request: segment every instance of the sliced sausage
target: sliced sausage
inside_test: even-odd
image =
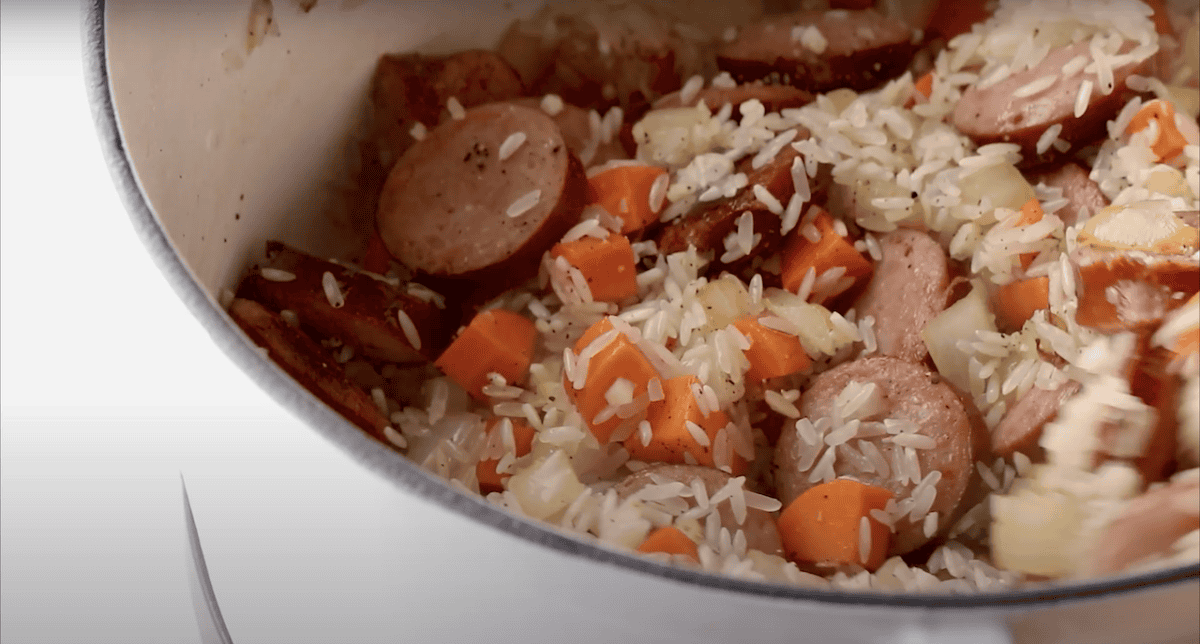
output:
[[[992,14],[988,0],[936,0],[933,9],[929,14],[925,28],[926,38],[938,38],[948,41],[961,34],[970,32],[974,24],[987,20]]]
[[[585,168],[602,164],[613,159],[628,159],[636,149],[636,145],[631,149],[627,149],[616,135],[608,142],[600,140],[598,132],[594,132],[591,122],[590,111],[578,106],[564,103],[561,110],[551,116],[562,132],[563,137],[570,151],[577,156]],[[511,100],[514,104],[541,109],[542,98],[530,98]]]
[[[254,301],[235,297],[228,310],[229,314],[255,344],[266,349],[269,357],[302,386],[356,425],[389,445],[383,429],[391,424],[365,391],[351,382],[344,371],[318,343],[302,331],[287,324],[279,314]]]
[[[767,256],[775,251],[782,241],[780,216],[773,213],[755,196],[752,186],[762,185],[785,206],[795,192],[791,171],[793,160],[800,155],[792,146],[788,145],[778,152],[773,160],[756,170],[752,168],[752,156],[741,160],[733,171],[747,174],[748,185],[732,197],[697,204],[688,214],[667,224],[660,232],[656,240],[659,253],[668,254],[685,250],[691,245],[701,252],[716,251],[716,258],[710,266],[712,271],[729,270],[736,273],[739,266],[747,265],[754,256]],[[739,217],[746,211],[751,213],[754,222],[753,231],[763,237],[748,256],[727,264],[720,261],[726,236],[735,231]],[[807,137],[808,133],[801,129],[797,136],[797,140]]]
[[[1031,388],[1008,410],[992,432],[992,449],[996,455],[1008,458],[1017,452],[1023,453],[1034,462],[1044,461],[1044,451],[1038,443],[1045,425],[1057,416],[1058,411],[1067,400],[1078,392],[1080,388],[1079,381],[1069,380],[1054,389],[1048,390],[1035,387]]]
[[[571,11],[546,7],[531,19],[514,23],[502,37],[497,49],[500,55],[514,64],[535,94],[555,93],[574,105],[603,106],[621,105],[628,112],[642,110],[659,96],[679,88],[683,79],[693,73],[683,61],[696,56],[697,46],[680,37],[672,29],[673,23],[646,6],[629,4],[621,8],[601,8],[581,16]]]
[[[1157,555],[1166,554],[1177,540],[1200,527],[1200,478],[1193,473],[1150,491],[1130,501],[1121,513],[1100,532],[1094,546],[1085,559],[1083,572],[1091,577],[1116,573]]]
[[[653,104],[654,109],[694,106],[702,102],[714,113],[718,111],[727,103],[733,106],[732,117],[741,119],[740,105],[746,101],[756,99],[762,103],[768,113],[785,109],[801,107],[813,101],[813,96],[810,92],[787,85],[770,85],[758,81],[731,87],[710,87],[699,90],[689,101],[684,102],[680,92],[673,92],[659,99]]]
[[[720,68],[728,72],[740,83],[762,80],[790,85],[815,93],[844,87],[860,91],[872,88],[904,72],[916,51],[913,31],[901,22],[889,19],[873,9],[858,11],[805,11],[769,17],[741,28],[733,41],[724,44],[718,51],[717,61]],[[814,35],[804,36],[809,29],[815,29]]]
[[[319,259],[277,242],[267,242],[267,269],[289,273],[293,278],[285,281],[265,277],[262,270],[252,271],[240,284],[236,296],[257,301],[276,311],[289,310],[295,313],[302,327],[321,337],[338,338],[355,349],[357,353],[371,358],[399,364],[420,363],[437,356],[449,342],[451,333],[459,324],[451,312],[439,308],[432,302],[411,295],[404,289],[346,266]],[[338,285],[344,304],[336,309],[331,305],[323,283],[327,272]],[[419,342],[414,347],[398,319],[400,310],[408,317],[416,331]]]
[[[1079,224],[1109,205],[1109,201],[1094,181],[1090,179],[1088,171],[1075,163],[1069,162],[1054,170],[1031,178],[1034,183],[1041,182],[1047,186],[1060,188],[1067,204],[1055,212],[1067,227]]]
[[[678,482],[690,487],[695,480],[701,481],[710,497],[726,485],[733,477],[729,474],[714,468],[695,465],[659,464],[648,467],[628,476],[615,486],[619,498],[624,500],[648,485]],[[748,547],[771,554],[782,554],[781,540],[772,513],[756,509],[748,509],[744,521],[739,523],[729,501],[719,503],[718,514],[721,524],[733,534],[738,530],[744,530]],[[688,496],[687,501],[689,508],[696,507],[695,496]]]
[[[901,229],[889,233],[879,240],[882,257],[878,263],[866,290],[856,304],[859,317],[874,316],[878,350],[880,354],[917,362],[923,361],[929,352],[920,334],[925,326],[945,309],[949,290],[949,272],[945,251],[937,242],[923,232]]]
[[[1021,145],[1022,168],[1051,163],[1104,136],[1107,121],[1112,120],[1133,95],[1125,83],[1130,75],[1144,73],[1150,60],[1122,65],[1112,70],[1114,87],[1105,95],[1095,72],[1081,70],[1066,78],[1061,77],[1063,67],[1078,55],[1091,59],[1088,41],[1052,50],[1035,68],[1016,73],[984,89],[974,85],[967,88],[952,115],[953,125],[980,145],[998,142],[1012,142]],[[1045,153],[1037,154],[1037,143],[1048,128],[1056,124],[1062,128],[1057,137],[1070,144],[1070,148],[1061,152],[1052,146]],[[1031,96],[1014,96],[1021,88],[1046,76],[1055,76],[1055,83]],[[1074,117],[1077,96],[1085,79],[1093,84],[1088,106],[1081,116]],[[1119,51],[1124,54],[1133,49],[1134,43],[1126,42]]]
[[[973,436],[968,414],[954,391],[935,374],[923,366],[890,357],[870,357],[843,364],[817,376],[801,399],[800,411],[803,416],[813,421],[835,415],[834,400],[850,382],[875,383],[883,405],[878,417],[910,421],[917,426],[916,433],[934,439],[936,447],[916,450],[922,477],[936,470],[942,473],[936,485],[937,494],[930,511],[938,513],[938,534],[952,524],[974,471]],[[793,425],[785,425],[775,452],[776,480],[781,500],[785,506],[816,483],[809,480],[812,468],[800,470],[805,451],[811,449]],[[858,459],[846,457],[841,446],[833,466],[836,476],[852,476],[863,482],[891,490],[898,502],[910,495],[915,486],[909,481],[902,482],[893,470],[894,454],[911,448],[898,448],[889,434],[859,439],[873,443],[889,464],[889,471],[884,473],[863,467]],[[923,532],[923,518],[915,521],[906,516],[897,522],[889,554],[905,554],[930,541]],[[857,448],[858,440],[849,440],[846,445]],[[822,441],[816,449],[827,449]]]
[[[431,128],[447,116],[447,101],[453,96],[464,108],[517,97],[524,93],[524,87],[515,70],[496,52],[481,50],[468,50],[446,56],[434,57],[417,54],[385,55],[379,59],[371,82],[370,97],[373,108],[373,124],[380,158],[386,170],[415,141],[410,132],[416,122]]]
[[[535,275],[542,255],[576,222],[586,200],[586,181],[580,163],[568,149],[558,126],[541,110],[497,102],[468,110],[464,119],[446,121],[406,152],[389,176],[382,193],[377,218],[379,233],[390,254],[407,266],[424,274],[448,278],[495,293],[514,286]],[[501,146],[512,135],[523,132],[526,140],[507,159],[500,159]]]

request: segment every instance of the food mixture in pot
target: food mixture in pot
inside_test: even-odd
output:
[[[509,27],[495,50],[383,55],[370,85],[373,123],[358,176],[374,228],[359,257],[321,259],[276,241],[225,302],[233,319],[288,373],[360,428],[458,488],[504,509],[642,556],[740,577],[830,588],[967,592],[1200,561],[1200,256],[1197,227],[1200,186],[1200,13],[1191,2],[775,1],[740,3],[737,17],[683,3],[593,2],[550,7]]]

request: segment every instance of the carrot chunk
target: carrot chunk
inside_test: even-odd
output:
[[[1182,261],[1161,260],[1145,262],[1127,256],[1108,261],[1092,263],[1079,267],[1079,278],[1082,285],[1076,317],[1077,323],[1111,333],[1129,329],[1129,325],[1121,320],[1116,307],[1108,298],[1107,289],[1122,280],[1140,280],[1191,296],[1200,289],[1200,271],[1194,266]]]
[[[1147,102],[1133,117],[1126,129],[1127,134],[1132,134],[1147,129],[1152,121],[1157,124],[1157,137],[1151,144],[1151,149],[1161,162],[1169,160],[1181,154],[1188,143],[1185,136],[1181,133],[1176,124],[1174,106],[1169,102],[1158,99]]]
[[[483,386],[489,383],[488,374],[494,372],[501,374],[510,384],[524,381],[531,362],[537,331],[532,322],[519,314],[503,310],[490,310],[476,315],[435,362],[436,366],[471,395],[484,402],[488,399],[482,392]]]
[[[1042,220],[1045,214],[1039,202],[1036,198],[1032,198],[1022,205],[1018,219],[1016,223],[1017,226],[1026,226],[1034,224]],[[1025,253],[1020,255],[1020,263],[1023,268],[1028,268],[1037,256],[1037,253]]]
[[[818,242],[811,242],[798,228],[792,231],[783,251],[781,277],[784,288],[794,293],[799,289],[809,269],[813,269],[817,278],[825,271],[836,267],[846,267],[845,276],[853,278],[856,282],[870,276],[873,269],[871,261],[854,248],[853,243],[841,236],[834,230],[832,217],[822,209],[813,220],[820,237]]]
[[[1049,278],[1044,276],[1010,282],[1000,287],[993,298],[998,321],[1004,329],[1011,331],[1019,330],[1037,310],[1049,308]]]
[[[664,169],[655,166],[640,164],[628,164],[609,168],[589,177],[589,202],[601,205],[612,215],[622,220],[621,233],[626,234],[640,230],[656,221],[665,201],[657,204],[657,209],[651,208],[650,195],[654,182],[667,173]]]
[[[706,416],[702,413],[693,390],[693,385],[700,386],[700,381],[694,376],[687,375],[668,379],[663,385],[664,400],[650,403],[645,419],[650,423],[652,434],[649,444],[643,444],[641,432],[634,432],[623,444],[634,460],[683,464],[688,462],[687,453],[700,465],[714,466],[714,448],[718,432],[730,423],[729,417],[721,410],[713,410]],[[744,458],[734,452],[730,441],[730,471],[735,475],[739,475],[745,471],[747,463]],[[689,422],[698,429],[705,439],[698,441],[689,427]]]
[[[761,380],[792,374],[807,368],[811,361],[798,337],[762,325],[755,316],[746,316],[735,321],[734,325],[750,342],[750,347],[744,353],[750,365],[746,373],[747,378]]]
[[[485,459],[478,462],[476,469],[480,492],[485,495],[491,492],[504,490],[504,481],[509,477],[510,473],[498,473],[499,459]],[[515,451],[515,456],[520,457],[526,455],[531,451],[535,431],[525,420],[511,419]],[[500,431],[501,419],[494,418],[488,421],[485,432],[490,437],[495,432]]]
[[[636,550],[642,553],[660,552],[675,555],[683,555],[688,556],[699,563],[699,557],[697,545],[680,530],[672,526],[665,526],[659,528],[651,533]]]
[[[623,235],[614,233],[603,239],[588,236],[569,242],[562,242],[555,245],[550,252],[552,257],[563,257],[573,266],[580,270],[587,282],[594,301],[616,302],[637,293],[635,257],[629,239]]]
[[[638,347],[623,334],[618,332],[616,337],[587,360],[587,371],[582,388],[576,389],[571,381],[571,373],[564,373],[564,388],[572,399],[588,427],[602,445],[609,442],[613,433],[624,423],[637,424],[644,416],[640,414],[624,419],[616,414],[617,407],[611,406],[610,397],[619,404],[618,390],[631,384],[630,398],[636,398],[647,394],[647,387],[650,380],[658,377],[658,373]],[[593,341],[614,328],[610,320],[605,318],[591,327],[576,343],[574,350],[575,356],[581,356]]]
[[[791,561],[818,564],[854,564],[873,571],[883,563],[890,545],[890,528],[869,516],[872,509],[882,509],[893,495],[890,491],[849,479],[837,479],[813,487],[798,497],[784,509],[777,522],[786,554]],[[867,521],[870,545],[863,553],[861,527],[864,517]]]
[[[905,108],[910,108],[919,102],[924,104],[931,97],[934,71],[929,71],[914,82],[913,92],[905,104]]]

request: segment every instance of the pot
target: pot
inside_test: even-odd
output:
[[[271,9],[270,1],[216,0],[199,5],[143,0],[93,0],[87,4],[85,53],[93,112],[114,178],[148,251],[219,347],[269,393],[330,443],[394,486],[395,495],[414,495],[521,541],[557,575],[523,591],[510,608],[537,620],[539,636],[551,641],[578,639],[578,633],[605,633],[612,620],[589,610],[547,615],[531,608],[539,596],[586,607],[619,595],[623,632],[656,634],[645,639],[712,641],[794,641],[799,633],[817,641],[1148,642],[1194,640],[1200,604],[1200,566],[1192,565],[1126,576],[982,595],[942,596],[833,592],[733,579],[655,563],[589,543],[505,513],[477,497],[461,493],[370,438],[317,399],[256,350],[217,302],[261,254],[265,239],[278,239],[322,256],[344,252],[357,224],[344,196],[355,140],[367,111],[366,87],[379,53],[401,51],[443,53],[469,46],[490,46],[510,20],[534,11],[537,3],[427,3],[320,1],[306,11],[294,3],[276,2],[269,16],[257,14],[258,30],[247,27],[252,7]]]

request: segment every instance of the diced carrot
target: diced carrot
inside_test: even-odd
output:
[[[1018,219],[1016,223],[1017,226],[1027,226],[1040,222],[1044,216],[1044,211],[1036,198],[1032,198],[1022,205]],[[1037,253],[1025,253],[1020,255],[1020,261],[1022,268],[1028,268],[1037,256]]]
[[[510,383],[523,382],[529,369],[537,334],[534,324],[528,319],[518,314],[503,310],[489,310],[476,315],[435,362],[436,366],[474,397],[483,401],[487,400],[481,389],[489,382],[488,373],[495,372],[501,374]]]
[[[582,389],[575,389],[570,379],[570,374],[564,374],[564,388],[572,399],[588,427],[601,445],[608,444],[614,431],[625,422],[637,423],[642,418],[623,419],[613,414],[596,422],[597,418],[610,407],[607,394],[620,377],[633,384],[633,398],[646,394],[649,380],[658,377],[658,373],[645,356],[623,333],[617,333],[616,337],[588,360],[586,377]],[[605,318],[588,329],[575,345],[574,352],[577,357],[596,339],[614,328],[610,320]]]
[[[661,203],[657,211],[651,208],[650,195],[652,187],[659,177],[666,175],[666,171],[656,166],[640,164],[623,164],[602,171],[589,178],[589,202],[601,205],[612,215],[623,221],[621,232],[627,234],[640,230],[655,222],[662,207]]]
[[[364,268],[368,271],[380,274],[386,274],[390,268],[392,258],[383,241],[378,231],[374,231],[368,241],[362,262]]]
[[[807,368],[811,361],[798,337],[781,331],[763,326],[756,316],[746,316],[735,321],[734,325],[750,342],[750,347],[744,353],[750,365],[746,373],[747,378],[761,380],[792,374]]]
[[[679,529],[672,526],[663,526],[651,533],[637,549],[638,552],[647,553],[660,552],[675,555],[683,555],[691,557],[694,561],[699,562],[699,555],[697,545]]]
[[[480,492],[486,494],[504,489],[504,480],[508,478],[510,474],[502,474],[497,471],[500,459],[487,459],[478,461],[476,469]],[[535,431],[527,422],[517,419],[511,419],[516,457],[524,456],[531,451]],[[486,427],[486,433],[489,437],[494,432],[499,431],[501,419],[493,418],[488,423]]]
[[[913,93],[906,103],[906,107],[911,107],[919,101],[923,103],[928,101],[932,93],[932,87],[934,74],[932,70],[923,75],[914,82]]]
[[[890,544],[891,534],[889,528],[869,515],[872,509],[882,510],[893,495],[890,491],[849,479],[837,479],[813,487],[798,497],[784,509],[777,522],[785,552],[791,561],[818,564],[857,564],[872,572],[883,563]],[[866,553],[860,552],[861,524],[865,517],[869,526],[870,546]]]
[[[1172,159],[1182,153],[1187,143],[1185,136],[1179,130],[1175,122],[1175,110],[1173,105],[1169,102],[1158,99],[1147,102],[1133,117],[1126,129],[1127,134],[1131,134],[1145,130],[1152,121],[1156,122],[1158,132],[1157,139],[1151,143],[1151,149],[1159,159],[1163,161]]]
[[[1183,261],[1158,260],[1146,263],[1130,257],[1120,257],[1110,261],[1100,261],[1079,267],[1079,278],[1082,286],[1075,318],[1079,324],[1110,332],[1128,330],[1128,325],[1120,320],[1116,307],[1108,298],[1107,289],[1122,280],[1139,280],[1191,296],[1200,289],[1200,269]]]
[[[650,462],[660,462],[682,464],[690,462],[685,454],[690,454],[697,464],[715,467],[713,450],[718,432],[730,423],[729,417],[721,410],[711,410],[707,416],[702,414],[692,386],[701,384],[695,376],[687,375],[668,379],[663,385],[664,400],[650,403],[646,417],[651,426],[652,436],[648,445],[643,444],[640,432],[636,431],[623,442],[632,459]],[[731,441],[729,450],[731,474],[739,475],[745,471],[748,462],[733,450]],[[688,426],[688,422],[695,423],[707,439],[703,444],[697,441]]]
[[[558,243],[550,250],[551,256],[564,258],[582,273],[588,284],[594,301],[616,302],[637,293],[635,256],[628,238],[620,234],[613,233],[604,239],[587,236],[574,241]]]
[[[826,270],[839,266],[846,267],[846,275],[857,281],[869,277],[873,269],[871,261],[853,247],[853,243],[835,232],[832,217],[822,209],[812,221],[820,234],[819,241],[814,243],[802,234],[799,227],[792,231],[783,251],[781,277],[784,288],[794,293],[798,290],[808,270],[812,268],[818,278]]]
[[[998,322],[1008,332],[1020,329],[1035,312],[1049,307],[1049,280],[1046,275],[1022,280],[1017,280],[1001,286],[994,295],[994,306]]]
[[[1187,356],[1200,352],[1200,327],[1192,327],[1180,333],[1171,349],[1176,356]]]

